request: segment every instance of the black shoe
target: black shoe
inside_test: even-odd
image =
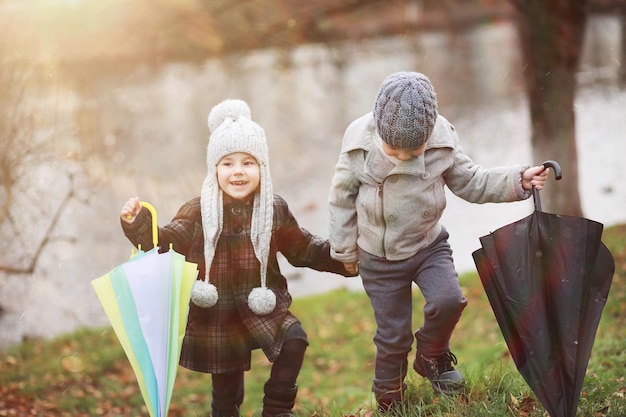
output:
[[[417,351],[415,360],[413,365],[416,372],[420,375],[427,378],[431,383],[436,393],[451,396],[459,393],[463,391],[465,387],[465,381],[463,375],[452,366],[457,364],[457,358],[453,353],[448,351],[443,355],[431,358],[427,358]]]

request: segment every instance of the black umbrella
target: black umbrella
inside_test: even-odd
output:
[[[591,220],[542,212],[538,191],[533,188],[535,211],[527,217],[499,229],[480,239],[482,247],[472,254],[482,283],[516,367],[551,417],[571,417],[575,416],[585,374],[602,311],[606,302],[615,268],[613,256],[601,241],[603,225]],[[554,161],[545,161],[543,165],[554,169],[557,179],[561,178],[561,167]]]

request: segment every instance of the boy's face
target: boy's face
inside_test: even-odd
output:
[[[218,183],[223,192],[235,199],[240,200],[246,199],[248,196],[256,191],[260,182],[260,168],[258,162],[254,157],[246,153],[238,152],[227,155],[220,160],[217,165],[217,177]]]
[[[425,152],[426,148],[426,142],[420,147],[416,149],[409,149],[411,150],[395,148],[383,141],[382,144],[383,150],[387,155],[395,158],[401,161],[407,161],[413,158],[421,155]]]

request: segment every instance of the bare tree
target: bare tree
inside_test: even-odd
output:
[[[9,213],[9,209],[14,201],[15,186],[20,178],[24,173],[24,162],[29,159],[32,154],[32,143],[26,139],[31,135],[32,121],[29,114],[24,112],[25,91],[27,72],[23,71],[25,66],[21,65],[18,59],[12,59],[3,54],[3,61],[0,67],[0,88],[3,92],[0,108],[3,112],[0,122],[0,224],[6,220]]]
[[[622,87],[626,87],[626,26],[626,6],[619,9],[619,14],[620,20],[622,24],[622,49],[620,52],[620,56],[622,60],[622,65],[619,66],[619,82]]]
[[[583,44],[587,14],[587,0],[511,0],[517,11],[516,22],[520,39],[524,66],[524,75],[529,103],[532,129],[531,138],[533,157],[535,161],[540,162],[547,159],[557,159],[563,170],[563,180],[556,186],[550,187],[550,198],[545,200],[544,210],[575,216],[583,216],[578,185],[579,179],[576,140],[574,103],[576,91],[576,73],[578,69]]]
[[[56,207],[52,204],[60,198],[51,199],[42,192],[41,187],[32,184],[32,174],[48,162],[54,159],[54,154],[45,140],[38,137],[38,130],[48,128],[40,125],[36,104],[38,83],[36,75],[37,67],[24,52],[29,48],[21,48],[19,41],[14,38],[9,41],[0,39],[0,112],[0,234],[0,271],[12,274],[32,274],[35,270],[39,258],[52,237],[61,212],[74,196],[74,185],[71,176],[69,180],[69,189]]]

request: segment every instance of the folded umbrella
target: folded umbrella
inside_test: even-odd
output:
[[[480,238],[482,248],[472,254],[482,283],[516,367],[551,417],[575,417],[584,378],[600,318],[607,299],[615,268],[613,256],[601,241],[603,224],[587,219],[542,212],[538,190],[533,188],[535,211],[530,215]],[[561,167],[554,161],[545,161],[543,166],[554,168],[557,180],[561,178]]]
[[[164,253],[159,253],[156,210],[149,204],[142,201],[142,205],[151,211],[154,248],[148,252],[140,251],[132,254],[129,261],[115,268],[107,274],[92,281],[93,286],[108,318],[127,356],[135,374],[150,416],[166,416],[168,412],[179,361],[181,347],[187,320],[191,290],[197,276],[197,265],[186,261],[183,255],[177,253],[172,249]]]

